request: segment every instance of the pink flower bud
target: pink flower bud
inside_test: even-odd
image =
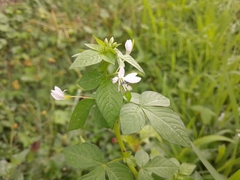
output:
[[[127,40],[125,44],[126,54],[130,54],[132,50],[133,46],[133,44],[131,40]]]

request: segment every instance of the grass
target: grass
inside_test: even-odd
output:
[[[145,42],[137,45],[139,53],[139,60],[146,64],[149,71],[145,81],[151,82],[150,88],[161,92],[168,97],[170,97],[173,109],[179,113],[192,134],[190,136],[194,142],[203,137],[208,137],[209,134],[217,134],[223,132],[222,137],[236,138],[234,142],[227,143],[219,137],[210,142],[203,143],[200,148],[208,149],[209,159],[227,177],[233,174],[237,169],[238,165],[233,163],[226,171],[225,163],[236,159],[239,155],[239,144],[236,130],[239,129],[239,60],[239,38],[238,29],[232,29],[238,22],[237,14],[239,10],[239,4],[235,1],[205,1],[198,2],[194,1],[190,2],[186,1],[157,1],[160,3],[145,0],[143,3],[143,10],[141,22],[143,26],[141,29],[141,36],[136,36],[136,42]],[[229,160],[226,159],[220,163],[214,162],[215,157],[221,152],[217,148],[223,146],[232,147],[235,153],[231,153],[226,150]],[[145,57],[142,57],[141,49],[148,53]],[[175,149],[174,155],[176,158],[180,151]]]
[[[70,3],[62,0],[57,3],[51,0],[35,1],[19,2],[8,6],[0,11],[0,56],[1,60],[0,69],[0,133],[0,175],[4,179],[14,179],[17,175],[30,179],[36,178],[49,179],[76,179],[82,172],[71,168],[66,163],[62,154],[62,150],[65,146],[79,142],[82,137],[98,144],[104,144],[104,150],[110,157],[115,155],[115,145],[111,143],[112,134],[99,130],[90,121],[86,126],[86,131],[67,132],[67,127],[74,102],[55,102],[50,96],[50,91],[55,84],[67,90],[70,94],[78,93],[77,81],[84,69],[74,71],[68,69],[72,60],[71,55],[84,48],[84,43],[93,42],[92,34],[102,38],[114,36],[117,41],[123,42],[130,37],[135,39],[135,46],[132,54],[145,69],[146,75],[139,87],[134,87],[135,91],[155,90],[170,98],[172,107],[181,117],[187,127],[189,135],[193,142],[216,169],[226,177],[234,179],[238,173],[240,152],[238,132],[240,128],[239,119],[240,82],[239,64],[240,60],[239,43],[240,39],[239,30],[239,14],[240,4],[235,0],[190,1],[184,0],[171,0],[167,1],[145,0],[133,2],[99,1],[95,2],[74,0]],[[161,152],[167,156],[174,157],[180,161],[198,165],[196,169],[205,179],[213,179],[206,170],[197,157],[191,150],[157,141],[153,138],[151,144],[157,145],[156,151]]]

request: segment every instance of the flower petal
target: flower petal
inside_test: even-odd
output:
[[[62,90],[57,86],[54,87],[55,92],[56,92],[60,95],[64,96],[64,94]]]
[[[58,93],[54,92],[51,93],[51,94],[54,99],[59,100],[65,100],[64,96],[60,96]],[[52,89],[52,91],[53,91],[53,90]]]
[[[116,83],[118,81],[118,77],[114,77],[113,79],[112,77],[112,83]]]
[[[59,87],[55,86],[54,89],[55,90],[51,90],[51,94],[54,99],[59,100],[65,100],[66,99],[64,93]]]
[[[138,74],[136,73],[132,73],[128,74],[128,75],[124,77],[124,80],[130,83],[137,83],[142,79],[136,75]]]
[[[124,77],[125,71],[124,67],[120,67],[119,70],[118,75],[119,79],[122,79]]]

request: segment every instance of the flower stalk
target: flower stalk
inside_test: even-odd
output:
[[[51,90],[51,94],[54,99],[57,100],[68,100],[68,99],[77,97],[78,98],[89,99],[93,99],[95,98],[84,96],[74,96],[66,95],[63,93],[67,90],[62,91],[59,87],[55,86],[54,89],[55,90]]]

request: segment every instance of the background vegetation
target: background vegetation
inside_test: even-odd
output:
[[[85,43],[94,43],[93,34],[101,39],[114,37],[117,42],[123,43],[130,38],[135,40],[135,46],[132,54],[146,71],[140,86],[134,86],[135,91],[152,90],[157,91],[170,98],[172,107],[181,117],[187,128],[189,136],[196,146],[200,148],[203,154],[220,173],[231,180],[236,179],[240,176],[240,151],[239,138],[240,124],[239,120],[240,108],[239,104],[240,100],[240,3],[236,0],[205,0],[201,1],[175,0],[109,1],[69,0],[55,0],[16,1],[0,2],[0,140],[0,179],[77,179],[84,173],[67,165],[62,153],[64,147],[80,142],[83,138],[100,146],[109,159],[118,155],[113,133],[105,129],[100,129],[94,126],[94,122],[89,120],[86,125],[85,130],[66,132],[72,110],[78,99],[66,101],[55,101],[50,95],[50,90],[56,85],[72,94],[80,93],[77,83],[79,78],[86,69],[69,70],[69,66],[73,60],[72,55],[84,48]],[[135,135],[125,137],[130,148],[135,151],[139,148],[143,148],[149,152],[175,158],[182,163],[195,164],[198,172],[206,179],[213,179],[194,153],[189,149],[167,143],[150,131],[144,130],[139,136]]]

